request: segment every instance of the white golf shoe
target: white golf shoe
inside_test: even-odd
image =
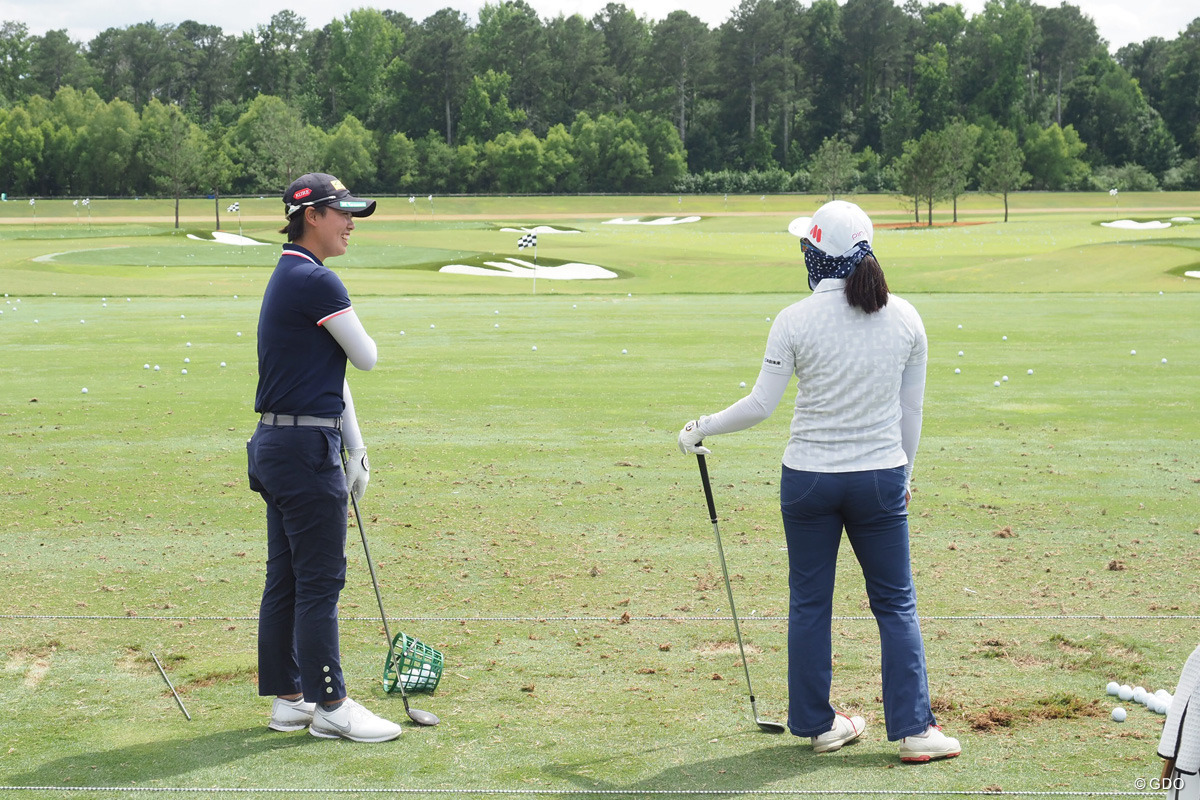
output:
[[[315,704],[305,702],[301,699],[290,700],[277,697],[273,699],[271,716],[268,728],[275,731],[287,732],[300,730],[308,726],[313,719]]]
[[[849,742],[859,737],[865,730],[865,719],[860,716],[849,716],[837,711],[831,730],[811,738],[814,753],[822,753],[836,751]]]
[[[331,712],[321,705],[317,705],[309,730],[310,734],[317,737],[330,739],[343,738],[353,741],[371,743],[388,741],[400,737],[403,728],[396,724],[381,718],[348,697],[347,699]]]
[[[902,762],[927,762],[934,759],[955,757],[961,754],[961,745],[956,738],[945,736],[938,725],[930,725],[923,734],[906,737],[900,742],[900,757]]]

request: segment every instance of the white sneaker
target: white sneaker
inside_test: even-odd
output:
[[[334,739],[343,738],[358,742],[382,742],[394,739],[401,735],[403,729],[398,725],[381,718],[348,697],[343,703],[331,712],[321,705],[317,705],[309,730],[310,734],[317,737]]]
[[[827,732],[811,738],[813,749],[816,753],[832,752],[839,749],[845,744],[859,737],[865,730],[865,719],[859,715],[851,717],[838,711],[831,729]]]
[[[273,700],[271,718],[267,728],[276,731],[287,732],[300,730],[308,726],[313,719],[315,704],[305,702],[301,699],[290,700],[277,697]]]
[[[959,742],[956,738],[944,736],[939,726],[932,725],[927,728],[924,734],[905,737],[900,743],[900,757],[902,762],[927,762],[934,759],[955,757],[961,754],[961,747]]]

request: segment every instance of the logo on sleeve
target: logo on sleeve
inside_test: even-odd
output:
[[[764,364],[769,366],[778,367],[782,367],[782,361],[774,358],[766,357],[764,360]]]

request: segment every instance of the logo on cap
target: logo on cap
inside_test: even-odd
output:
[[[336,190],[344,191],[348,191],[341,181],[335,178],[331,182],[331,186]]]
[[[810,237],[815,243],[820,243],[822,239],[822,230],[818,225],[813,225],[810,231]]]
[[[311,195],[313,190],[310,188],[306,187],[295,192],[293,196],[294,200],[299,200]]]

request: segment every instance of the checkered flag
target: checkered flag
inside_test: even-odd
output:
[[[536,248],[537,244],[537,233],[528,233],[520,238],[518,245],[518,249],[521,250],[528,246],[532,246]]]
[[[240,202],[235,202],[227,208],[228,213],[236,213],[240,212]]]

